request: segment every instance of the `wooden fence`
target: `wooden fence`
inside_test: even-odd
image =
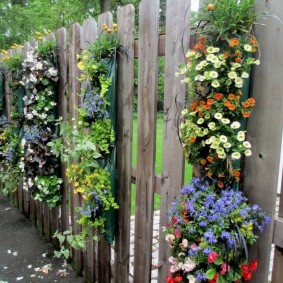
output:
[[[134,39],[135,10],[132,5],[121,7],[117,11],[118,33],[120,41],[127,53],[122,50],[118,54],[117,119],[117,199],[120,208],[117,213],[117,222],[114,251],[114,259],[111,260],[111,246],[104,240],[97,242],[89,241],[85,252],[73,251],[73,263],[76,271],[83,273],[87,282],[111,282],[124,283],[129,281],[131,183],[134,178],[137,188],[135,222],[134,265],[134,283],[151,282],[153,223],[153,207],[154,193],[161,193],[160,234],[167,221],[167,212],[173,199],[183,184],[184,164],[182,149],[178,139],[177,131],[178,115],[184,104],[186,89],[175,76],[179,64],[184,62],[184,55],[193,39],[190,35],[190,0],[167,0],[166,35],[159,35],[159,0],[141,0],[139,12],[139,39]],[[281,174],[280,151],[282,139],[283,117],[283,97],[281,93],[283,88],[282,68],[283,62],[281,47],[283,43],[282,25],[273,18],[269,18],[265,26],[257,26],[256,31],[261,46],[262,64],[255,72],[252,90],[258,104],[249,123],[249,133],[255,149],[254,155],[246,161],[246,188],[251,200],[260,204],[274,218],[278,178]],[[111,26],[113,20],[110,12],[99,15],[98,23],[93,19],[88,19],[81,25],[76,23],[71,26],[68,41],[66,28],[58,29],[54,35],[59,52],[60,75],[58,91],[58,110],[64,121],[75,117],[74,106],[79,105],[78,96],[80,85],[77,79],[79,73],[76,56],[93,41],[101,31],[104,22]],[[35,201],[19,186],[18,191],[11,196],[13,202],[50,241],[55,230],[67,230],[71,225],[74,232],[80,232],[80,227],[76,222],[76,215],[74,208],[80,201],[77,196],[71,193],[70,207],[68,203],[68,188],[64,163],[61,167],[64,180],[63,193],[63,201],[60,207],[52,209]],[[260,268],[253,282],[267,282],[272,237],[276,245],[275,260],[272,282],[279,283],[283,277],[282,265],[283,261],[283,219],[277,217],[260,239]],[[162,176],[157,176],[155,172],[156,116],[158,56],[165,56],[164,122],[163,135],[163,153]],[[137,168],[132,168],[133,102],[134,84],[134,58],[138,58],[138,131]],[[159,242],[158,282],[165,282],[168,271],[168,245],[161,235]],[[259,9],[283,15],[283,8],[279,1],[256,0]],[[36,42],[26,43],[24,50],[9,51],[10,55],[16,52],[26,53]],[[10,114],[8,77],[6,79],[7,114]],[[283,200],[280,204],[279,216],[283,217]],[[258,246],[250,252],[258,255]]]

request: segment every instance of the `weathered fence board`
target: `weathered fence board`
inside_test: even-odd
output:
[[[78,94],[80,93],[80,84],[77,79],[79,76],[80,72],[77,66],[77,60],[76,55],[81,53],[81,31],[82,29],[80,25],[76,23],[71,26],[70,33],[69,59],[69,100],[70,122],[73,127],[74,125],[74,120],[77,115],[75,108],[79,105],[79,98]],[[78,212],[76,212],[75,208],[80,206],[81,201],[79,195],[74,193],[74,187],[73,183],[70,187],[70,202],[72,230],[74,234],[78,235],[81,231],[81,226],[77,223],[78,217]],[[73,249],[72,253],[74,264],[74,268],[78,273],[82,272],[83,266],[83,260],[82,251]]]
[[[134,260],[134,282],[139,283],[149,282],[151,277],[152,243],[153,209],[154,192],[155,164],[156,119],[157,87],[158,66],[157,62],[158,56],[159,1],[142,0],[140,4],[139,15],[139,49],[138,88],[138,137],[137,160],[137,183],[135,229],[135,243],[134,247],[135,251]]]
[[[168,222],[168,212],[174,197],[176,197],[183,183],[184,175],[184,159],[182,146],[178,138],[178,126],[180,113],[184,106],[185,100],[185,94],[186,90],[185,85],[180,83],[180,78],[176,78],[175,74],[178,70],[178,65],[185,62],[185,53],[189,47],[189,31],[188,29],[190,17],[190,1],[182,0],[167,0],[166,33],[171,35],[166,40],[165,51],[166,55],[165,60],[165,74],[164,111],[163,146],[163,162],[161,182],[161,199],[160,222],[160,235],[162,235],[162,229]],[[168,271],[169,246],[164,237],[160,237],[159,246],[159,282],[165,282]]]
[[[117,283],[123,283],[128,281],[129,273],[130,227],[131,186],[132,154],[133,108],[134,76],[134,21],[135,13],[133,5],[128,5],[118,10],[118,34],[122,49],[119,50],[118,59],[118,73],[117,96],[117,176],[120,176],[117,180],[117,200],[119,207],[117,215],[117,226],[115,238],[115,272],[114,276]]]
[[[264,25],[256,25],[255,30],[257,38],[260,44],[261,65],[255,68],[252,95],[256,99],[257,104],[251,117],[248,123],[248,139],[252,141],[253,145],[253,155],[245,160],[245,188],[252,203],[257,203],[274,219],[277,190],[277,184],[279,177],[282,172],[279,173],[280,153],[283,123],[283,98],[282,94],[283,82],[283,57],[278,55],[282,53],[283,37],[282,24],[274,18],[269,17],[264,20]],[[267,226],[267,227],[257,243],[250,251],[250,259],[259,257],[259,266],[258,271],[251,282],[268,282],[269,260],[272,240],[273,222]],[[258,0],[256,2],[258,11],[266,11],[267,14],[276,14],[279,18],[283,18],[283,8],[281,0],[272,1]],[[271,42],[273,44],[266,44]]]

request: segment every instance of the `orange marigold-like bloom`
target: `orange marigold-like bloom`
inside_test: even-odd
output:
[[[239,43],[240,43],[238,38],[232,38],[231,40],[230,38],[229,45],[231,47],[237,47],[235,46],[239,45]]]
[[[227,59],[229,58],[230,54],[229,52],[225,51],[224,54],[224,58]]]
[[[256,46],[257,46],[257,40],[253,37],[251,38],[250,39],[250,43]]]
[[[201,43],[205,43],[206,39],[205,37],[201,36],[198,41]]]
[[[210,178],[213,174],[211,171],[208,171],[207,174]]]
[[[236,108],[237,107],[233,104],[232,104],[227,108],[231,111],[234,111]]]
[[[236,98],[236,100],[240,100],[240,96],[238,95],[234,98]]]
[[[205,114],[201,111],[200,110],[198,116],[201,117],[205,116],[203,115]]]
[[[217,101],[221,100],[223,96],[223,94],[221,93],[216,93],[214,96]]]
[[[207,110],[209,110],[211,107],[211,105],[206,105],[203,107]]]
[[[230,107],[231,106],[231,102],[227,100],[224,102],[224,104],[226,107]]]
[[[199,106],[198,108],[197,106],[195,109],[195,112],[199,112],[200,110]]]
[[[222,182],[218,182],[217,185],[219,188],[223,188],[224,187],[224,183]]]
[[[250,117],[250,112],[242,112],[243,117],[246,118]]]
[[[207,159],[208,162],[212,163],[213,162],[213,158],[210,156],[208,156]]]
[[[205,159],[202,159],[200,162],[202,166],[203,164],[203,166],[207,163]]]
[[[204,101],[200,101],[199,105],[202,106],[206,105],[205,104],[205,102]]]
[[[233,176],[238,177],[240,176],[240,171],[236,170],[233,171]]]
[[[236,49],[235,54],[236,56],[240,57],[242,55],[241,51],[237,50]]]
[[[242,101],[242,105],[246,108],[249,108],[250,107],[250,103],[247,101],[243,102]]]
[[[213,105],[214,102],[213,99],[211,99],[211,98],[207,100],[207,105]]]
[[[249,98],[248,100],[249,102],[252,107],[255,106],[256,102],[254,98]]]
[[[194,143],[196,139],[197,138],[193,136],[189,138],[189,141],[192,143]]]
[[[230,100],[234,100],[235,99],[235,95],[231,93],[228,95],[228,99]]]
[[[238,56],[235,60],[236,63],[241,63],[242,61],[243,60],[239,57]]]
[[[209,11],[213,11],[215,8],[215,4],[214,4],[211,3],[207,5],[207,10]]]

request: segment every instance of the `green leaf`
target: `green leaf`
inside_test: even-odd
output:
[[[214,277],[216,273],[216,270],[214,269],[210,269],[208,270],[207,270],[205,274],[206,274],[207,279],[208,279],[212,280]]]
[[[70,255],[70,251],[67,249],[66,248],[63,252],[64,258],[67,260],[68,259]]]
[[[218,256],[215,262],[214,263],[214,264],[219,265],[221,265],[223,262],[223,260],[221,256]]]
[[[220,274],[219,277],[218,277],[216,282],[219,283],[229,283],[229,281],[225,280]]]

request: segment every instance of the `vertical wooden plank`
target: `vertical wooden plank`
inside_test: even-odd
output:
[[[70,112],[70,122],[73,127],[75,122],[73,120],[77,115],[75,108],[79,105],[79,98],[78,94],[80,93],[80,84],[77,79],[80,73],[77,66],[77,62],[76,55],[81,53],[81,27],[77,22],[71,26],[70,35],[69,58],[69,90]],[[71,198],[70,202],[71,206],[71,218],[73,233],[77,236],[81,231],[81,226],[77,222],[79,216],[75,209],[75,208],[80,206],[80,198],[78,194],[74,194],[74,186],[70,184],[70,194]],[[72,249],[73,260],[73,264],[74,268],[77,272],[81,273],[83,268],[83,261],[82,252],[79,250]]]
[[[58,59],[59,69],[60,70],[59,75],[58,91],[57,100],[58,105],[57,107],[58,111],[58,115],[62,117],[62,122],[67,122],[68,107],[67,106],[67,90],[68,86],[67,71],[67,32],[65,28],[59,28],[56,33],[56,43],[58,55]],[[60,163],[60,170],[61,176],[63,180],[62,189],[61,216],[60,224],[62,232],[69,229],[69,206],[68,202],[69,198],[68,181],[66,174],[66,163]]]
[[[51,239],[51,211],[48,207],[47,204],[42,204],[42,208],[43,208],[42,212],[43,212],[44,221],[43,225],[44,235],[47,241],[50,241]]]
[[[274,219],[278,179],[281,173],[279,169],[280,159],[280,149],[282,142],[283,114],[282,110],[283,106],[283,98],[282,94],[283,82],[283,75],[282,71],[283,65],[282,47],[283,43],[283,32],[282,25],[279,20],[268,16],[264,21],[264,25],[255,25],[255,32],[260,45],[261,61],[261,65],[255,68],[252,90],[252,96],[256,99],[257,104],[251,117],[248,123],[248,139],[252,142],[253,148],[253,155],[245,160],[245,188],[249,198],[252,203],[257,203]],[[267,282],[268,278],[270,252],[271,248],[273,227],[273,221],[260,236],[259,241],[251,249],[249,254],[250,260],[259,256],[259,267],[257,272],[251,282]],[[283,18],[283,8],[281,0],[268,1],[262,0],[257,0],[256,5],[257,11],[263,11],[267,14],[272,15],[276,15],[277,19]],[[258,252],[260,246],[260,255]]]
[[[180,82],[180,78],[176,78],[175,74],[178,70],[178,65],[185,62],[185,53],[189,47],[189,38],[190,10],[191,0],[167,0],[166,31],[165,54],[165,81],[164,104],[164,120],[163,143],[163,159],[161,186],[161,200],[160,223],[160,235],[163,234],[162,228],[168,223],[168,212],[174,198],[178,194],[183,183],[184,175],[184,163],[183,150],[180,142],[178,138],[178,121],[180,113],[184,106],[186,89],[185,85]],[[162,235],[159,240],[159,282],[165,282],[168,270],[169,246]]]
[[[115,238],[115,268],[114,281],[118,283],[128,282],[129,272],[130,226],[130,218],[131,214],[130,210],[131,200],[131,184],[132,142],[133,120],[133,104],[134,82],[134,26],[135,10],[133,5],[129,5],[119,8],[117,18],[119,40],[122,47],[118,56],[118,73],[117,96],[117,176],[119,176],[117,183],[117,199],[119,207],[117,214],[117,226]]]
[[[35,203],[36,219],[36,226],[38,230],[39,230],[42,235],[44,231],[43,227],[44,229],[44,216],[42,206],[40,202],[38,201],[34,201]]]
[[[154,1],[150,0],[142,0],[140,4],[139,17],[139,64],[138,75],[139,79],[138,86],[138,137],[137,160],[137,185],[136,204],[135,227],[135,243],[134,247],[135,251],[134,258],[134,282],[139,283],[150,282],[151,274],[152,246],[153,212],[155,165],[156,125],[156,116],[158,64],[157,65],[158,53],[159,17],[159,0]]]
[[[110,253],[111,248],[104,238],[103,238],[99,241],[98,246],[98,256],[97,260],[98,270],[98,282],[103,283],[110,283],[111,277],[111,268],[110,264],[111,256],[111,251]],[[102,25],[105,22],[108,26],[112,26],[113,21],[113,17],[111,13],[110,12],[106,12],[102,14],[101,14],[98,19],[98,35],[99,35],[103,32]]]
[[[92,239],[92,235],[90,235],[87,241],[86,249],[83,254],[84,258],[84,278],[86,282],[95,282],[95,278],[96,276],[95,271],[94,264],[96,261],[95,256],[94,245],[96,244]],[[91,18],[84,20],[82,27],[82,34],[81,45],[82,49],[86,49],[92,42],[96,40],[97,30],[97,25],[96,21],[92,18]]]

